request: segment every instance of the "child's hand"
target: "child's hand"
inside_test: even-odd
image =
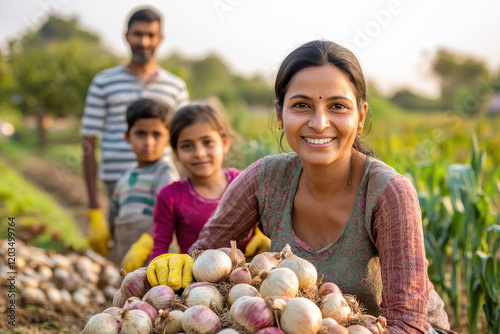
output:
[[[151,253],[153,246],[153,238],[147,233],[143,233],[139,239],[132,245],[125,255],[122,261],[122,268],[127,272],[131,272],[135,270],[144,266],[144,263],[148,258]]]
[[[166,285],[170,287],[175,291],[179,290],[181,287],[185,288],[193,282],[192,270],[194,261],[188,254],[176,254],[168,253],[155,257],[150,263],[147,268],[147,277],[149,282],[152,287],[159,285]]]
[[[245,256],[248,257],[254,256],[261,253],[269,251],[271,246],[271,240],[262,233],[258,227],[254,229],[254,234],[251,239],[248,243],[245,248]]]
[[[110,245],[110,235],[109,226],[104,217],[100,209],[88,209],[88,215],[90,227],[89,232],[89,243],[93,250],[98,253],[105,257],[107,257],[109,253]]]

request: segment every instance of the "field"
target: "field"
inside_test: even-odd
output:
[[[383,101],[374,100],[372,104],[371,128],[363,138],[377,153],[381,159],[412,180],[418,191],[422,209],[430,276],[437,290],[446,302],[452,328],[461,333],[489,333],[499,333],[500,311],[498,302],[500,283],[499,261],[500,225],[500,132],[500,118],[465,118],[449,113],[411,113],[386,106]],[[14,110],[0,115],[10,120],[22,136],[16,141],[0,138],[0,168],[2,176],[0,184],[0,211],[3,217],[15,214],[25,233],[34,233],[36,237],[28,240],[41,247],[61,250],[85,248],[84,235],[86,230],[85,211],[86,196],[80,176],[82,157],[78,132],[78,119],[57,120],[52,123],[49,146],[41,151],[37,146],[35,133],[28,120],[23,120]],[[269,109],[249,112],[246,106],[237,105],[226,108],[234,129],[242,137],[234,143],[227,165],[243,168],[262,156],[280,151],[275,131],[270,130]],[[30,183],[47,190],[40,194]],[[46,222],[55,222],[60,222],[55,229]],[[14,203],[23,203],[23,207],[13,207]],[[43,226],[39,230],[32,226]],[[19,194],[26,194],[21,200]]]

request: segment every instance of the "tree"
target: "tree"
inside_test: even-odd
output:
[[[460,104],[463,97],[464,92],[468,90],[471,91],[480,84],[480,79],[488,76],[488,68],[484,62],[468,56],[460,55],[445,49],[439,49],[435,55],[431,65],[432,71],[439,80],[441,87],[441,97],[444,107],[451,109]],[[469,110],[469,113],[473,114],[477,112],[477,110]],[[459,97],[456,96],[460,92]]]
[[[48,142],[45,124],[46,115],[63,116],[80,114],[83,109],[86,92],[92,78],[99,70],[109,66],[116,61],[112,55],[104,50],[99,43],[99,38],[91,33],[81,30],[76,19],[66,21],[56,17],[49,17],[46,23],[37,32],[29,32],[17,40],[11,41],[9,46],[11,67],[18,84],[18,90],[22,97],[22,106],[25,113],[30,114],[36,114],[38,120],[39,136],[39,143],[43,148]]]

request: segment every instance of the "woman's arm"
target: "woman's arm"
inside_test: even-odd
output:
[[[428,326],[426,321],[429,292],[427,269],[428,264],[425,255],[425,251],[420,207],[415,189],[409,180],[402,176],[395,176],[388,184],[384,190],[379,202],[378,208],[373,226],[373,233],[376,240],[375,244],[378,249],[381,267],[383,286],[381,307],[383,315],[387,320],[390,333],[425,333]]]
[[[247,237],[250,231],[259,223],[260,217],[257,197],[260,167],[262,162],[259,160],[240,173],[236,179],[230,183],[216,209],[205,225],[199,236],[198,240],[189,248],[188,253],[191,254],[193,250],[198,249],[202,250],[207,249],[214,249],[222,247],[230,247],[230,241],[235,240],[239,243]]]

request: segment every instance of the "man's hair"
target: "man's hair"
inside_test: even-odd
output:
[[[137,21],[150,22],[158,21],[161,25],[161,18],[159,14],[151,9],[147,8],[145,8],[136,11],[132,14],[128,22],[127,28],[130,29],[130,27],[133,23]]]
[[[153,99],[145,98],[137,100],[130,105],[129,106],[126,111],[126,118],[128,126],[128,132],[138,119],[157,118],[159,119],[168,127],[173,114],[172,108],[166,104]]]

